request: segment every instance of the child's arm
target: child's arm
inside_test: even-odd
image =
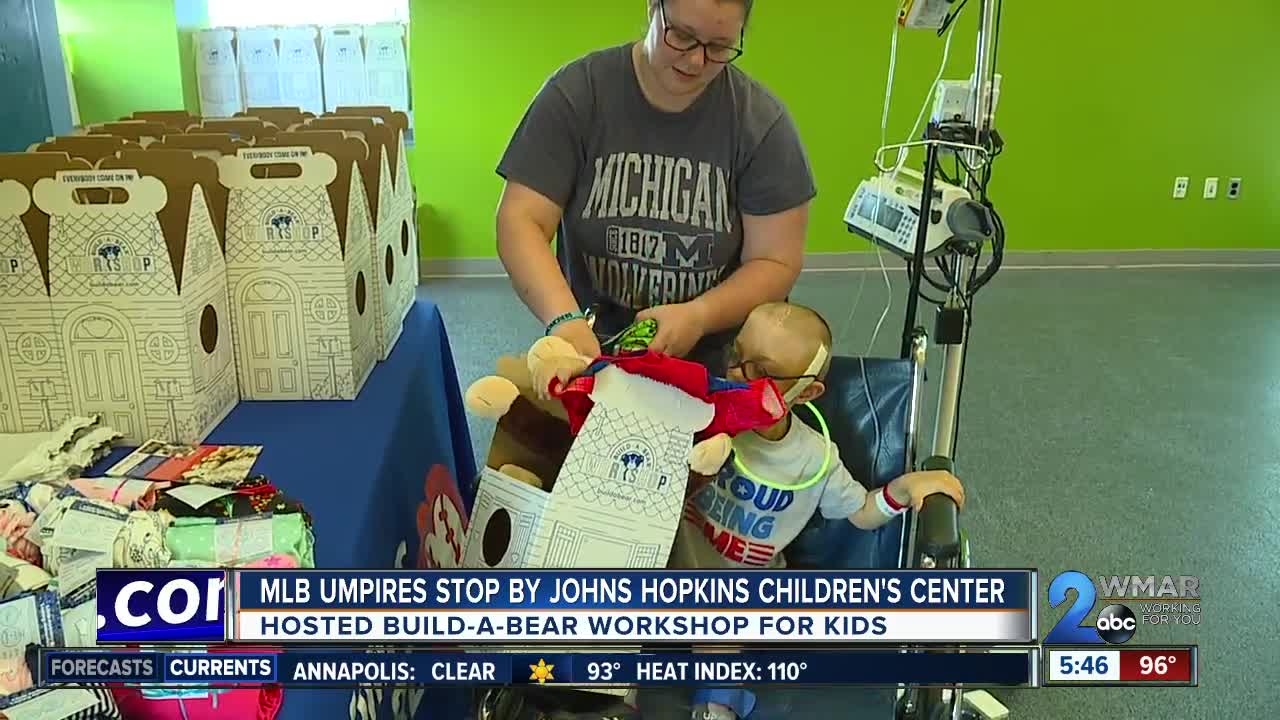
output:
[[[889,500],[879,500],[878,496],[885,490],[876,490],[868,493],[862,507],[848,517],[850,522],[860,529],[871,530],[886,524],[895,515],[886,513],[881,504],[919,510],[927,496],[940,493],[949,496],[963,509],[965,499],[964,490],[959,480],[948,471],[915,471],[896,478],[887,485]]]

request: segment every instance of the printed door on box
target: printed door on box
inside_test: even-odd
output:
[[[68,345],[75,405],[81,414],[101,416],[106,424],[129,437],[147,436],[147,429],[141,426],[144,418],[136,363],[138,356],[130,340],[132,333],[126,322],[96,310],[71,321],[68,332]]]
[[[245,330],[245,356],[246,374],[255,394],[269,394],[280,399],[305,399],[303,358],[304,347],[301,328],[301,312],[298,289],[290,281],[274,278],[258,278],[247,283],[241,304],[242,326]]]

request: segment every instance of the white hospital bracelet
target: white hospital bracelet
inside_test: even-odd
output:
[[[889,495],[889,490],[887,485],[881,488],[875,495],[876,505],[880,512],[889,517],[894,517],[905,513],[908,507],[904,505],[897,505]]]

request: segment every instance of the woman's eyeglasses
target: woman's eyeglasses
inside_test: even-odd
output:
[[[688,52],[696,50],[700,47],[704,49],[704,56],[708,62],[723,64],[730,63],[742,55],[744,51],[741,47],[735,47],[714,43],[705,43],[683,29],[670,25],[665,14],[665,0],[659,5],[664,31],[664,42],[671,48],[680,52]],[[744,45],[744,34],[740,39],[740,45]]]

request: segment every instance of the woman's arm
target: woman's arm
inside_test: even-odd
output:
[[[544,326],[563,314],[580,309],[551,248],[563,211],[554,201],[518,182],[508,181],[505,187],[497,211],[497,251],[518,296]],[[565,338],[583,355],[594,358],[600,355],[599,343],[585,320],[559,324],[555,333]]]
[[[762,303],[784,299],[790,293],[802,267],[804,242],[808,219],[808,201],[792,209],[768,215],[743,215],[743,241],[742,264],[723,282],[689,302],[650,308],[636,315],[640,319],[654,318],[658,324],[658,332],[650,346],[653,350],[681,357],[688,353],[706,335],[740,326],[752,310]]]
[[[727,279],[695,300],[700,305],[704,333],[715,333],[741,325],[752,310],[760,304],[785,299],[791,291],[802,268],[805,239],[810,205],[806,202],[798,207],[771,215],[742,215],[743,239],[742,264]]]

